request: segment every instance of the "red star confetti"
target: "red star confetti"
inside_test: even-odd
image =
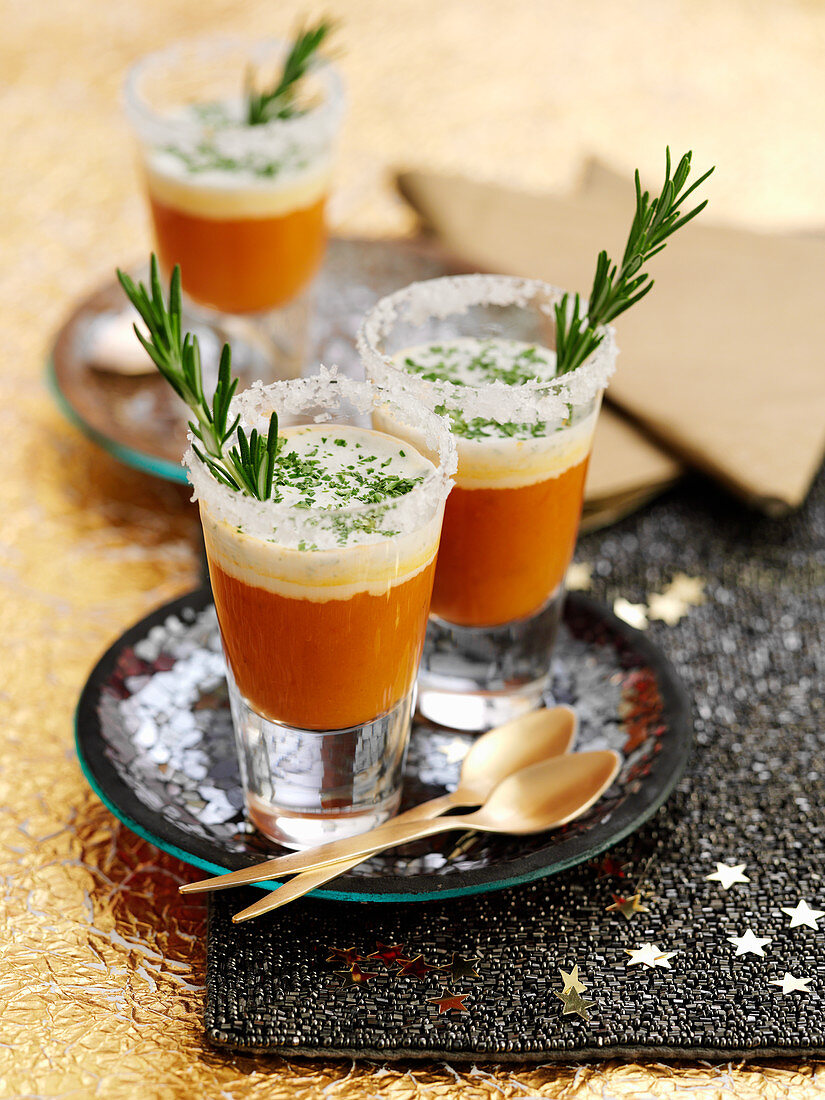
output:
[[[608,856],[603,859],[598,865],[598,878],[614,876],[622,878],[626,877],[626,869],[631,865],[622,862],[614,857]]]
[[[402,959],[398,959],[399,969],[396,976],[400,978],[403,977],[413,977],[421,981],[425,981],[428,972],[437,968],[425,962],[421,954],[409,960]]]
[[[452,1011],[461,1012],[470,1012],[465,1006],[464,1001],[469,994],[454,995],[454,996],[435,999],[430,999],[429,1003],[437,1005],[439,1009],[439,1015]]]
[[[328,947],[326,948],[330,953],[325,961],[329,962],[343,962],[349,967],[362,960],[362,957],[353,946],[348,948],[342,949],[334,947]]]
[[[342,988],[346,987],[359,986],[365,984],[378,975],[370,972],[363,971],[356,962],[348,972],[340,972],[342,979],[340,985]]]
[[[366,957],[370,959],[378,959],[389,966],[395,963],[403,957],[404,944],[397,944],[389,945],[376,941],[376,950]]]

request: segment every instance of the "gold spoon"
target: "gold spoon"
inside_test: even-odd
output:
[[[572,821],[593,805],[613,781],[620,767],[620,757],[610,749],[562,756],[529,766],[503,780],[495,789],[482,807],[474,814],[441,818],[437,820],[389,825],[381,827],[382,849],[456,829],[522,835],[546,831]],[[374,838],[362,836],[326,844],[309,853],[285,857],[280,862],[282,872],[315,869],[358,855],[374,854]],[[278,906],[282,887],[232,917],[235,923],[253,918]]]
[[[577,719],[574,711],[565,705],[533,711],[489,731],[476,739],[468,751],[462,764],[458,786],[454,791],[419,805],[395,817],[388,824],[392,825],[436,817],[453,808],[482,805],[501,781],[523,768],[569,751],[575,739],[577,728]],[[278,869],[272,870],[273,865],[280,865],[280,860],[276,859],[248,868],[180,886],[180,892],[186,894],[270,880],[282,873]],[[306,885],[306,892],[346,871],[349,867],[339,867],[334,874],[318,872],[317,880]],[[367,857],[362,855],[347,866],[355,866]],[[372,837],[377,829],[361,835],[362,838]]]

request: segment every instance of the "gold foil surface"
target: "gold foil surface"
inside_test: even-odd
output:
[[[208,32],[286,33],[314,3],[212,0],[51,0],[47,3],[8,1],[2,11],[0,124],[4,133],[0,196],[2,346],[0,393],[3,457],[0,481],[0,669],[0,1097],[199,1097],[678,1097],[800,1098],[825,1094],[825,1069],[811,1065],[606,1064],[521,1067],[376,1064],[233,1056],[210,1048],[202,1034],[205,907],[176,893],[189,869],[119,826],[86,785],[73,752],[72,719],[77,696],[97,655],[135,619],[196,583],[196,517],[184,491],[124,469],[63,421],[46,389],[42,374],[53,333],[77,297],[148,251],[149,236],[118,92],[124,69],[139,55],[177,37]],[[409,232],[412,221],[389,186],[391,168],[417,166],[472,173],[528,187],[562,188],[575,181],[583,157],[594,152],[619,169],[657,171],[666,139],[720,165],[712,182],[713,216],[773,227],[802,226],[825,215],[825,165],[821,137],[825,8],[810,2],[758,6],[747,0],[681,3],[677,0],[556,0],[328,0],[323,9],[339,19],[338,47],[351,98],[331,216],[342,232],[376,234]]]

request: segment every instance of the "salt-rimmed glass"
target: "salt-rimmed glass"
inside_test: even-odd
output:
[[[262,832],[282,843],[299,847],[367,830],[396,812],[413,703],[417,668],[424,640],[444,504],[456,464],[455,445],[443,421],[399,388],[353,381],[322,368],[320,376],[254,386],[234,399],[230,417],[240,413],[242,426],[266,431],[273,409],[287,440],[297,425],[318,425],[345,436],[344,426],[364,428],[378,412],[404,425],[420,446],[400,453],[421,463],[422,479],[408,493],[371,503],[326,508],[256,500],[217,482],[190,447],[184,459],[199,504],[209,568],[227,664],[231,705],[249,817]],[[362,439],[373,448],[383,437],[371,429]],[[383,441],[398,450],[396,438]]]
[[[419,679],[419,708],[426,717],[453,727],[481,730],[539,705],[549,682],[550,659],[563,604],[564,576],[573,553],[581,511],[588,458],[603,391],[614,368],[617,351],[612,330],[604,329],[602,343],[584,364],[563,376],[555,376],[555,307],[564,291],[539,281],[504,276],[472,275],[441,278],[414,284],[382,299],[367,316],[357,339],[367,376],[377,382],[403,384],[423,404],[450,419],[459,452],[456,485],[446,507],[427,638]],[[464,340],[517,341],[519,346],[537,348],[546,362],[536,368],[539,378],[512,384],[500,380],[458,384],[423,369],[409,351]],[[382,427],[406,438],[404,427],[384,420]]]
[[[300,114],[257,125],[246,124],[244,89],[252,71],[263,84],[270,83],[280,71],[290,43],[274,40],[254,41],[232,38],[202,38],[182,42],[142,58],[128,73],[124,90],[126,111],[136,133],[160,263],[168,276],[176,262],[181,265],[183,288],[191,316],[220,330],[234,345],[237,367],[241,352],[250,360],[249,370],[268,378],[297,376],[302,365],[309,304],[305,292],[321,262],[325,246],[324,207],[331,180],[333,149],[343,112],[342,84],[334,67],[319,59],[301,81]]]

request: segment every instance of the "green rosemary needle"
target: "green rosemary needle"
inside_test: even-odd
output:
[[[593,284],[585,310],[579,295],[565,295],[555,307],[556,332],[557,374],[564,374],[579,367],[601,343],[604,336],[596,331],[599,326],[606,325],[649,293],[654,284],[642,267],[652,257],[664,248],[669,237],[699,214],[707,204],[706,199],[687,214],[680,213],[685,201],[713,172],[713,167],[686,188],[693,154],[689,151],[682,157],[672,177],[670,148],[666,148],[665,180],[659,196],[651,200],[648,191],[642,192],[638,169],[635,174],[636,209],[621,264],[613,263],[605,250],[599,253]]]
[[[237,378],[231,378],[231,348],[225,343],[221,352],[217,384],[210,405],[204,394],[199,343],[195,335],[182,332],[181,268],[176,265],[171,278],[167,303],[164,299],[155,253],[151,255],[149,289],[118,268],[117,276],[127,296],[146,326],[148,337],[135,324],[134,329],[138,339],[162,375],[189,407],[195,418],[188,424],[201,445],[193,444],[193,450],[217,480],[230,487],[260,500],[267,500],[271,497],[278,442],[278,417],[272,413],[266,438],[254,430],[247,436],[237,417],[228,425],[230,403],[238,384]],[[235,445],[227,447],[234,435]]]
[[[288,118],[298,113],[293,102],[297,84],[307,72],[323,42],[333,30],[333,24],[327,20],[321,20],[317,25],[301,31],[296,35],[286,59],[280,77],[268,91],[255,92],[251,77],[247,80],[247,121],[249,125],[260,125],[275,119]]]

